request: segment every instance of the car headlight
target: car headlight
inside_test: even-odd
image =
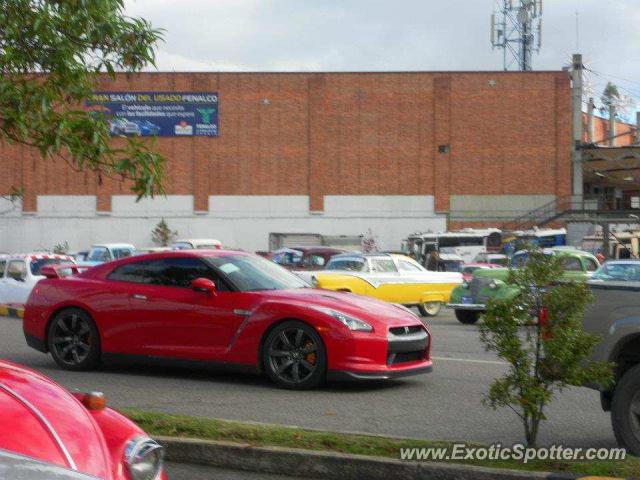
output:
[[[156,480],[160,475],[164,461],[164,448],[153,440],[147,437],[140,436],[132,439],[128,444],[125,450],[125,462],[129,471],[132,480]]]
[[[331,316],[338,320],[350,330],[354,331],[358,331],[369,332],[373,331],[373,327],[369,324],[361,320],[338,311],[328,308],[315,306],[311,307],[321,312]]]

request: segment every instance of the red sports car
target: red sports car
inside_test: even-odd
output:
[[[37,350],[50,353],[61,367],[72,370],[93,368],[102,360],[120,356],[144,358],[201,361],[205,363],[265,372],[278,385],[289,388],[313,388],[326,378],[385,379],[431,371],[430,334],[418,317],[404,307],[348,293],[313,289],[289,271],[261,257],[241,252],[218,251],[170,251],[127,258],[101,265],[65,278],[57,278],[58,267],[45,268],[46,279],[39,281],[25,307],[24,328],[27,343]]]
[[[131,480],[151,480],[164,479],[162,447],[150,438],[139,428],[125,417],[106,407],[104,397],[97,393],[72,395],[54,382],[40,374],[8,362],[0,361],[0,478],[27,478],[31,480],[72,479]]]

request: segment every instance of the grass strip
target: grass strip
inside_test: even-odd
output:
[[[151,412],[134,409],[125,409],[121,411],[152,436],[156,435],[233,442],[247,444],[254,446],[270,446],[325,451],[399,459],[401,448],[416,448],[451,447],[455,442],[446,441],[412,440],[388,437],[348,434],[274,425],[249,423]],[[610,461],[550,461],[536,460],[525,463],[514,460],[473,460],[444,462],[490,467],[537,471],[568,472],[585,475],[600,476],[631,477],[640,475],[640,458],[627,455],[626,460]],[[476,443],[466,443],[470,446],[483,446]]]

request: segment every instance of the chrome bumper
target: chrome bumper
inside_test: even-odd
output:
[[[482,311],[486,311],[486,307],[487,308],[485,304],[458,304],[450,303],[446,306],[455,310],[463,310]]]

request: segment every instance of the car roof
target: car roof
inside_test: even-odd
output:
[[[221,243],[220,240],[215,239],[211,238],[182,238],[184,239],[179,239],[171,243],[178,243],[182,242],[189,243],[195,242],[196,243],[210,243],[212,242],[217,243]]]
[[[20,253],[8,255],[1,257],[1,258],[9,260],[20,259],[38,260],[45,259],[53,259],[74,260],[70,255],[62,254],[58,254],[47,252],[30,252],[28,253]]]
[[[135,249],[135,247],[133,244],[125,243],[100,243],[98,244],[94,244],[90,247],[93,248],[99,247],[110,248],[116,248],[120,247],[125,248],[131,248]]]
[[[351,252],[340,254],[332,257],[331,261],[341,259],[358,258],[356,259],[373,258],[383,258],[392,259],[393,257],[391,254],[378,252],[376,253],[369,253]]]
[[[636,259],[623,259],[621,260],[608,260],[604,263],[607,264],[623,264],[640,265],[640,260]]]
[[[322,246],[323,247],[316,247],[308,248],[304,253],[338,253],[348,253],[348,251],[344,249],[339,248]]]

